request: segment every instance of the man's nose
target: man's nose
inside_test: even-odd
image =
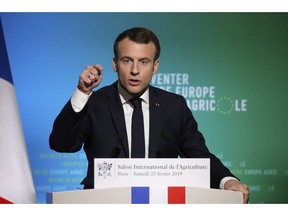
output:
[[[139,69],[138,64],[139,63],[135,62],[131,65],[131,74],[136,75],[139,73]]]

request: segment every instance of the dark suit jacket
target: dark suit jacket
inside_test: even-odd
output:
[[[93,166],[94,162],[94,158],[109,158],[114,157],[125,158],[129,157],[128,152],[128,146],[125,122],[124,117],[124,113],[117,88],[117,82],[110,86],[104,87],[93,93],[82,111],[75,113],[69,100],[54,122],[53,129],[49,139],[50,144],[50,148],[58,152],[76,152],[80,150],[84,143],[84,150],[87,156],[88,164],[87,177],[81,182],[88,188],[94,186],[94,171]],[[219,159],[209,152],[203,136],[198,130],[197,123],[187,105],[184,97],[149,86],[150,128],[149,153],[149,158],[176,158],[179,154],[183,154],[186,158],[210,158],[211,168],[211,188],[218,188],[222,178],[226,176],[233,176],[229,170],[221,163]],[[163,136],[163,132],[170,135],[173,138],[168,139]]]

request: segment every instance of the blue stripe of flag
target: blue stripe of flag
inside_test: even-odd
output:
[[[49,193],[46,193],[46,204],[53,204],[53,195],[50,191]]]
[[[12,84],[13,84],[13,81],[11,73],[10,66],[8,58],[4,36],[2,25],[1,16],[0,18],[0,78],[4,79]]]
[[[134,204],[149,204],[149,187],[131,187],[131,203]]]

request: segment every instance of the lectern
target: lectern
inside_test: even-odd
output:
[[[169,159],[120,159],[102,158],[94,160],[94,184],[98,188],[87,190],[82,190],[47,193],[47,203],[76,203],[83,204],[87,203],[104,204],[180,204],[205,203],[209,204],[216,203],[229,203],[238,204],[243,203],[243,197],[241,192],[230,191],[217,189],[210,189],[210,160],[201,158],[197,159],[186,158],[179,159],[175,158]]]
[[[81,190],[57,192],[48,192],[46,195],[46,202],[52,204],[85,204],[243,204],[243,196],[241,192],[214,189],[190,187],[178,187],[130,187],[97,189]]]

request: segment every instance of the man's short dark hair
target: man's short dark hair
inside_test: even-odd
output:
[[[150,30],[146,28],[140,27],[133,27],[135,28],[128,29],[123,32],[120,34],[119,34],[114,43],[114,55],[117,59],[118,57],[118,46],[119,42],[126,38],[128,38],[134,42],[141,44],[147,44],[151,42],[153,43],[156,49],[156,52],[154,57],[154,61],[158,60],[160,55],[160,50],[161,50],[159,41],[156,35]]]

